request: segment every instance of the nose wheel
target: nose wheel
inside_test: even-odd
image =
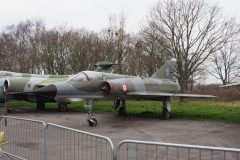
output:
[[[94,113],[92,111],[92,105],[93,101],[91,100],[85,100],[84,103],[84,107],[87,111],[88,109],[88,116],[87,120],[89,124],[90,127],[94,127],[97,126],[97,122],[96,118],[92,117],[94,116]]]
[[[97,126],[97,119],[92,117],[94,115],[89,115],[89,116],[87,120],[89,124],[90,127],[94,127]],[[91,112],[90,114],[92,114]]]
[[[171,108],[170,97],[165,97],[163,100],[162,114],[162,118],[165,120],[171,119],[170,118],[170,114]]]

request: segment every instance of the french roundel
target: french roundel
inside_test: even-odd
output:
[[[127,91],[127,86],[128,85],[124,84],[122,86],[122,91],[125,92]]]

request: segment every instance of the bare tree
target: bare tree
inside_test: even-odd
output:
[[[236,43],[232,43],[225,45],[222,49],[213,54],[209,60],[208,71],[210,74],[221,81],[223,85],[229,84],[231,82],[236,78],[240,76],[239,72],[240,70],[240,65],[239,61],[240,56],[239,53],[240,49],[238,44]]]
[[[123,12],[118,15],[120,16],[113,15],[109,17],[109,25],[103,32],[103,36],[105,40],[106,47],[106,59],[120,64],[120,65],[117,66],[116,72],[121,73],[125,73],[123,66],[126,65],[125,63],[127,55],[128,55],[129,47],[133,47],[131,43],[131,38],[130,34],[126,32],[126,16]]]
[[[158,42],[161,44],[171,57],[175,57],[177,60],[177,78],[180,84],[181,88],[181,92],[185,92],[187,88],[187,83],[189,78],[196,72],[200,65],[202,65],[210,55],[214,53],[223,47],[225,43],[227,43],[238,31],[235,27],[235,23],[233,19],[225,20],[220,16],[219,9],[215,6],[212,7],[208,6],[204,0],[167,0],[165,1],[161,1],[157,4],[153,10],[150,15],[149,22],[150,25],[155,28],[156,32],[160,38],[164,38],[166,41],[166,43]]]
[[[149,26],[145,26],[140,33],[140,38],[142,42],[142,47],[144,56],[144,61],[142,65],[145,65],[147,69],[147,75],[150,76],[155,72],[157,68],[161,68],[160,67],[169,57],[164,49],[161,44],[166,42],[160,42],[165,40],[162,38],[161,40],[160,38],[156,32],[156,30],[154,27],[153,29],[151,25],[147,25]]]
[[[1,53],[1,70],[8,70],[12,71],[14,70],[18,71],[18,64],[15,56],[17,53],[17,46],[15,42],[14,37],[13,38],[12,34],[7,33],[3,33],[2,32],[0,41],[1,45],[0,51]],[[11,63],[14,61],[15,61],[15,63]]]
[[[143,76],[144,74],[144,72],[145,68],[143,64],[144,64],[143,61],[144,56],[143,53],[143,41],[139,40],[139,38],[135,37],[136,42],[135,45],[134,50],[131,55],[128,56],[128,61],[129,59],[128,65],[129,63],[129,68],[131,75],[136,75]],[[134,58],[134,62],[133,60]]]
[[[87,69],[91,69],[93,65],[99,61],[103,61],[106,58],[104,46],[105,45],[104,40],[102,40],[98,34],[93,32],[90,32],[84,29],[80,29],[82,30],[74,31],[72,32],[70,42],[70,51],[69,64],[71,69],[74,73]]]
[[[1,35],[0,37],[1,49],[0,51],[3,56],[1,62],[4,63],[4,67],[1,69],[12,70],[22,72],[27,72],[32,73],[39,72],[39,51],[39,47],[40,43],[39,38],[40,33],[44,30],[44,26],[42,22],[38,20],[39,21],[30,21],[20,22],[19,24],[15,25],[8,26]]]
[[[115,57],[114,57],[116,50],[116,41],[118,34],[117,23],[117,19],[116,15],[112,15],[108,17],[109,19],[109,25],[105,28],[103,30],[101,34],[103,39],[104,39],[105,43],[104,49],[105,48],[106,55],[105,59],[109,61],[115,61]]]

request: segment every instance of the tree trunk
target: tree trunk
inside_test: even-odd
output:
[[[188,88],[187,83],[187,79],[186,79],[179,81],[179,84],[181,88],[181,93],[184,94],[187,90]],[[180,97],[179,102],[184,102],[184,98],[182,97]]]

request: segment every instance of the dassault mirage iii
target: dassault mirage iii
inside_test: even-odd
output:
[[[90,71],[83,71],[66,81],[49,85],[45,87],[38,89],[33,92],[17,93],[11,93],[17,97],[23,97],[27,95],[32,95],[40,99],[51,99],[57,102],[62,102],[69,103],[74,101],[78,101],[85,100],[84,106],[89,110],[89,114],[88,121],[90,126],[97,126],[97,120],[92,117],[92,112],[91,112],[93,100],[97,100],[106,99],[114,100],[114,107],[118,112],[119,116],[124,116],[126,113],[126,99],[145,100],[159,100],[163,102],[162,117],[169,120],[171,108],[170,97],[200,98],[213,98],[214,96],[209,95],[187,94],[181,94],[177,92],[181,89],[178,82],[174,81],[174,74],[176,67],[176,59],[172,59],[167,62],[149,78],[143,78],[135,76],[131,76],[116,74],[98,72]]]
[[[5,71],[0,71],[0,103],[4,103],[5,101],[5,95],[4,95],[6,91],[11,92],[30,92],[49,85],[54,83],[63,82],[76,75],[48,75],[32,74],[20,73]],[[43,98],[36,99],[34,96],[30,95],[22,97],[16,97],[9,95],[8,94],[7,99],[8,100],[22,100],[30,102],[33,102],[37,104],[37,109],[41,110],[45,108],[45,103],[48,102],[55,102],[55,100],[49,99],[41,99]],[[104,61],[105,62],[100,62],[94,65],[96,69],[96,71],[101,72],[106,72],[111,73],[112,71],[112,66],[117,64]],[[64,103],[58,103],[58,107],[59,111],[66,111],[68,106]]]

